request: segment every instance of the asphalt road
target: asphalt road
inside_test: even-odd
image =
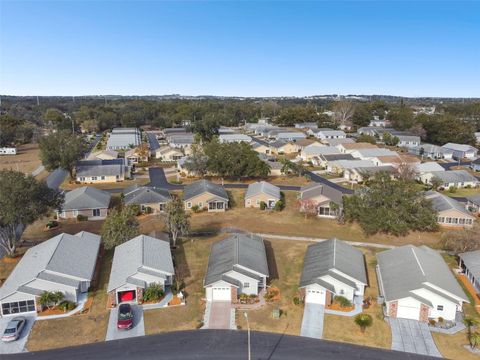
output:
[[[190,331],[176,332],[90,344],[81,346],[38,352],[23,353],[14,355],[6,355],[1,358],[7,360],[25,359],[42,360],[64,359],[73,360],[88,360],[93,359],[112,360],[125,359],[134,360],[167,359],[176,360],[193,359],[197,360],[234,359],[247,359],[247,335],[246,331],[228,330],[194,330]],[[334,360],[344,359],[367,360],[376,360],[435,359],[435,358],[394,351],[371,348],[354,345],[279,334],[252,332],[251,337],[251,349],[252,359],[278,360],[289,359],[298,359],[307,360],[311,359]]]

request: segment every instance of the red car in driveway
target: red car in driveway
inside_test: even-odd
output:
[[[131,305],[127,303],[123,303],[119,305],[118,314],[117,324],[117,328],[121,330],[128,330],[132,328],[133,327],[134,317],[133,310]]]

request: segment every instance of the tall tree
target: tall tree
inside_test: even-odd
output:
[[[176,246],[177,239],[181,236],[184,236],[188,234],[190,225],[189,220],[189,214],[186,213],[183,202],[180,198],[176,198],[167,204],[165,211],[163,215],[164,220],[166,228],[169,233],[172,240],[173,246]]]
[[[58,191],[48,188],[44,182],[39,182],[31,176],[27,176],[20,172],[4,170],[0,172],[0,246],[5,250],[8,255],[12,256],[15,252],[21,236],[21,227],[28,225],[47,214],[53,208],[59,208],[63,202],[63,196]]]
[[[445,249],[453,252],[458,253],[476,250],[480,250],[480,222],[476,221],[473,227],[454,230],[448,232],[443,235],[443,245]]]
[[[131,239],[139,234],[139,224],[136,218],[136,213],[134,208],[129,206],[119,209],[114,209],[110,211],[102,227],[101,232],[102,239],[105,249],[111,249]]]
[[[345,100],[341,100],[336,102],[333,106],[334,118],[336,124],[341,127],[344,126],[350,126],[352,123],[352,119],[355,112],[355,104],[351,101]]]
[[[208,167],[208,157],[206,156],[202,146],[198,143],[194,143],[191,148],[192,152],[187,158],[185,162],[185,168],[191,173],[202,177],[206,174],[208,170],[207,165]]]
[[[218,135],[219,123],[214,116],[208,116],[200,120],[195,121],[192,125],[192,131],[197,134],[201,137],[202,141],[211,141],[215,135]]]
[[[40,156],[43,164],[47,170],[51,171],[57,168],[61,168],[68,171],[72,180],[74,177],[73,171],[77,162],[83,155],[86,149],[86,145],[80,137],[67,131],[60,131],[42,138],[39,143],[40,151]]]

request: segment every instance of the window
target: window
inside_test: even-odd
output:
[[[443,305],[437,305],[437,310],[439,311],[443,311],[444,308]]]
[[[92,212],[92,216],[95,217],[99,217],[100,215],[100,209],[93,209]]]
[[[105,180],[107,178],[105,176],[101,176],[101,180]]]
[[[192,207],[192,203],[191,202],[187,202],[187,208],[191,208]]]
[[[84,182],[85,181],[85,177],[81,177],[79,178],[81,182]]]
[[[76,217],[78,216],[78,210],[74,210],[73,212],[73,216]]]
[[[345,293],[344,289],[341,289],[339,293],[341,294],[339,295],[344,295]]]
[[[256,201],[256,205],[259,205],[260,204],[260,200],[258,198]]]
[[[198,206],[201,210],[203,207],[203,202],[199,202],[198,205]]]
[[[159,203],[159,210],[160,212],[164,212],[165,210],[165,203]]]
[[[243,284],[244,289],[245,288],[249,288],[249,283],[247,282]]]
[[[459,220],[459,224],[465,224],[465,220],[467,219],[461,218]]]
[[[247,205],[251,205],[251,201],[249,198],[247,201]]]
[[[468,225],[472,225],[473,224],[473,220],[471,219],[466,219],[466,224]]]
[[[91,179],[92,181],[96,181],[97,179],[97,177],[96,176],[92,176]]]

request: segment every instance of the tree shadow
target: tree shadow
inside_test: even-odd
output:
[[[182,241],[177,241],[177,246],[172,252],[175,271],[175,274],[179,280],[183,281],[187,278],[191,276],[190,269],[187,262],[186,257],[184,246],[185,241],[186,242],[191,240],[185,237]]]
[[[272,246],[271,241],[264,240],[265,249],[266,253],[269,272],[269,279],[270,281],[274,280],[279,279],[278,270],[274,251]]]

